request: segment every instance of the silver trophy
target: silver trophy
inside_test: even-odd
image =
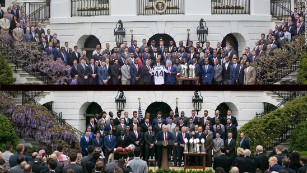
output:
[[[185,144],[184,148],[184,152],[182,153],[188,153],[189,152],[188,149],[188,139],[186,137],[184,140],[184,146]]]
[[[193,65],[189,65],[189,78],[195,78],[195,66]]]
[[[181,66],[180,75],[182,78],[185,78],[186,73],[185,72],[185,65],[183,64],[179,65]]]
[[[205,138],[201,139],[201,153],[205,153],[205,147],[204,142],[205,144],[205,139],[203,139]]]
[[[200,149],[199,146],[200,148],[199,142],[200,142],[198,138],[196,140],[196,153],[200,153]]]
[[[193,143],[194,141],[194,145],[193,152],[196,153],[197,153],[197,139],[194,139]]]
[[[193,144],[193,139],[191,139],[189,140],[190,146],[189,153],[193,153],[193,147],[194,149]]]

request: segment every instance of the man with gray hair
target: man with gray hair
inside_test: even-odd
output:
[[[257,168],[263,172],[269,168],[268,159],[269,159],[267,155],[264,153],[263,152],[263,146],[259,145],[256,148],[256,154],[255,159],[257,166]]]
[[[232,167],[231,172],[232,173],[239,173],[239,171],[238,167]]]
[[[240,161],[239,162],[238,167],[240,171],[240,172],[244,173],[242,172],[246,172],[255,173],[256,172],[257,166],[256,161],[250,157],[251,153],[252,152],[248,149],[245,149],[244,151],[245,157]]]

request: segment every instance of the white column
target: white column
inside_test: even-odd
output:
[[[51,0],[50,9],[51,7],[51,19],[56,18],[67,18],[71,17],[71,0]]]
[[[270,1],[266,0],[250,0],[251,15],[271,15],[270,12]]]
[[[111,16],[136,16],[137,14],[137,0],[110,0],[110,12]]]
[[[211,15],[211,0],[188,0],[188,3],[186,0],[184,5],[185,7],[185,14],[188,15]]]

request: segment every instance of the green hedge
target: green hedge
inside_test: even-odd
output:
[[[13,77],[13,72],[11,68],[9,63],[7,61],[5,57],[1,54],[0,55],[0,84],[11,84],[15,82],[15,79]]]
[[[265,115],[261,118],[255,118],[245,124],[239,129],[239,133],[244,132],[248,138],[251,146],[251,150],[254,151],[257,145],[261,145],[265,147],[271,146],[273,140],[279,137],[279,136],[287,131],[287,127],[291,126],[295,126],[296,124],[301,122],[307,118],[307,96],[299,97],[289,102],[282,108],[271,112]],[[241,141],[238,138],[237,142]]]
[[[297,82],[300,84],[307,85],[307,53],[303,54],[302,54],[300,58],[300,62],[299,69],[297,77]]]
[[[6,144],[11,144],[13,147],[17,145],[18,141],[18,137],[15,131],[11,122],[8,118],[1,114],[0,115],[0,150],[5,152]]]
[[[292,133],[291,136],[290,146],[290,150],[305,151],[307,151],[307,121],[302,121],[304,122],[299,123],[296,128]]]

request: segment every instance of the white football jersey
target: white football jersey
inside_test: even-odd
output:
[[[164,72],[166,71],[164,66],[157,66],[153,68],[152,72],[154,76],[154,79],[155,85],[163,85],[164,83],[164,78],[165,74]]]

